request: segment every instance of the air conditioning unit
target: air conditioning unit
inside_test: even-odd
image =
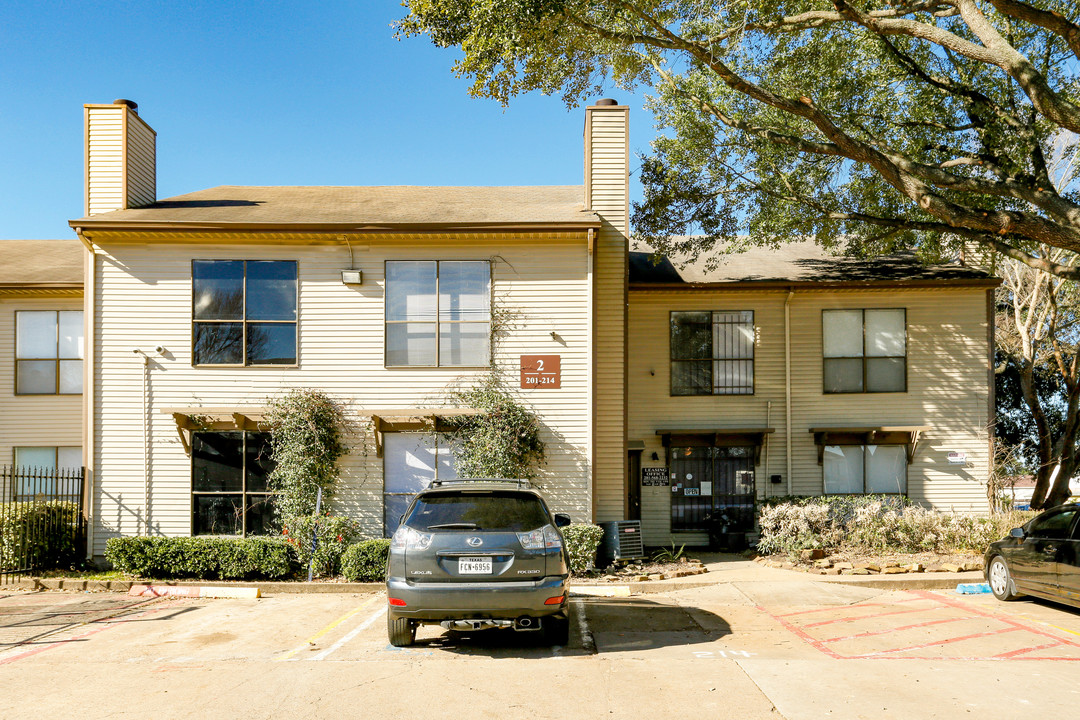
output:
[[[602,522],[597,524],[604,530],[604,535],[597,552],[597,567],[605,567],[616,560],[641,558],[645,558],[641,532],[641,524],[639,520],[625,520]]]

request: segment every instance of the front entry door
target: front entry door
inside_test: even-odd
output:
[[[730,447],[672,447],[670,464],[672,477],[672,506],[671,531],[709,531],[711,519],[727,516],[728,532],[752,532],[754,528],[754,511],[755,489],[753,463],[754,448],[750,446]]]

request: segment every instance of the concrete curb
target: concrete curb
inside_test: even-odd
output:
[[[797,581],[836,584],[886,590],[925,590],[954,589],[958,583],[983,582],[983,574],[979,571],[955,573],[911,573],[870,576],[822,576],[778,569],[768,569],[783,576],[750,578],[740,571],[732,577],[722,569],[710,569],[710,572],[693,578],[624,583],[598,584],[593,581],[570,584],[571,592],[581,587],[580,595],[601,593],[589,592],[587,588],[603,589],[605,595],[626,592],[614,588],[628,588],[629,594],[651,594],[694,589],[735,582]],[[232,583],[225,581],[216,585],[257,588],[261,594],[368,593],[385,590],[385,583],[353,583],[273,581],[239,582]],[[147,585],[146,581],[102,581],[61,578],[29,578],[5,586],[33,591],[129,592],[133,585]],[[156,587],[206,587],[206,581],[171,581],[151,583]]]

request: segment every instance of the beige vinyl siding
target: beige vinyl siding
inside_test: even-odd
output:
[[[0,298],[0,465],[11,465],[14,460],[14,448],[30,446],[65,446],[76,447],[82,445],[82,395],[15,395],[16,311],[31,310],[82,310],[81,298],[59,299],[18,298]]]
[[[125,207],[124,186],[124,123],[123,114],[127,109],[123,106],[90,106],[85,109],[86,114],[87,150],[87,215],[94,215]]]
[[[594,269],[594,365],[595,458],[594,493],[595,520],[599,521],[623,519],[625,515],[626,433],[625,421],[626,407],[625,387],[627,247],[628,215],[628,110],[620,107],[590,107],[587,116],[586,186],[590,206],[604,221],[596,237]]]
[[[792,482],[795,494],[812,495],[823,493],[823,477],[810,427],[927,425],[933,428],[923,436],[908,472],[908,497],[941,510],[986,511],[985,482],[988,470],[988,403],[986,289],[903,290],[894,288],[880,291],[796,291],[791,301],[792,412]],[[632,291],[629,305],[628,438],[645,442],[642,466],[665,466],[666,460],[657,429],[765,428],[774,427],[755,472],[758,497],[786,494],[784,324],[785,292]],[[821,312],[830,308],[906,308],[908,393],[865,394],[823,394]],[[756,335],[754,395],[670,396],[669,312],[691,310],[754,311]],[[670,488],[645,486],[642,490],[643,536],[647,544],[665,544],[670,540]],[[949,466],[948,451],[966,452],[967,466]],[[769,475],[781,475],[781,484],[770,484]],[[679,535],[679,542],[705,539]],[[661,460],[650,460],[655,451]]]
[[[559,390],[522,390],[520,396],[542,419],[548,458],[540,479],[555,508],[583,521],[589,519],[588,315],[587,247],[584,232],[572,240],[538,236],[530,240],[472,239],[452,243],[418,235],[396,243],[364,238],[364,249],[355,251],[356,267],[363,271],[363,285],[343,286],[339,273],[350,266],[347,246],[256,245],[256,238],[237,238],[237,243],[252,242],[251,247],[229,247],[156,244],[152,246],[108,245],[98,260],[96,310],[98,376],[94,412],[96,428],[96,500],[100,525],[95,534],[94,555],[100,555],[109,536],[139,533],[145,506],[142,435],[145,417],[151,427],[151,528],[154,533],[187,536],[191,527],[190,459],[184,452],[173,418],[161,412],[165,407],[261,407],[268,397],[294,387],[320,388],[345,403],[358,428],[349,442],[352,451],[343,461],[343,487],[332,507],[359,519],[367,536],[382,536],[382,466],[365,413],[379,410],[445,406],[446,389],[485,372],[481,370],[384,368],[384,261],[396,259],[493,259],[494,306],[507,332],[498,347],[497,362],[511,387],[517,387],[520,354],[560,354],[562,384]],[[196,368],[191,367],[191,259],[297,260],[299,273],[298,367]],[[132,348],[151,350],[158,344],[168,349],[165,357],[150,360],[148,410],[143,411],[143,364]]]
[[[152,129],[134,113],[129,111],[127,122],[127,150],[126,157],[127,167],[126,202],[125,207],[137,207],[153,203],[156,199],[156,137]]]

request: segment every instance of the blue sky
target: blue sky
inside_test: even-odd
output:
[[[455,51],[438,49],[424,38],[396,41],[389,25],[404,13],[397,0],[327,0],[319,2],[151,2],[36,1],[6,0],[0,4],[0,239],[73,237],[66,221],[83,215],[83,105],[128,98],[138,102],[140,114],[158,133],[158,198],[220,185],[517,185],[582,183],[582,108],[568,111],[557,97],[531,96],[516,99],[506,111],[493,101],[469,98],[466,83],[450,73]],[[645,152],[654,131],[640,98],[614,88],[605,94],[631,106],[631,152]]]

